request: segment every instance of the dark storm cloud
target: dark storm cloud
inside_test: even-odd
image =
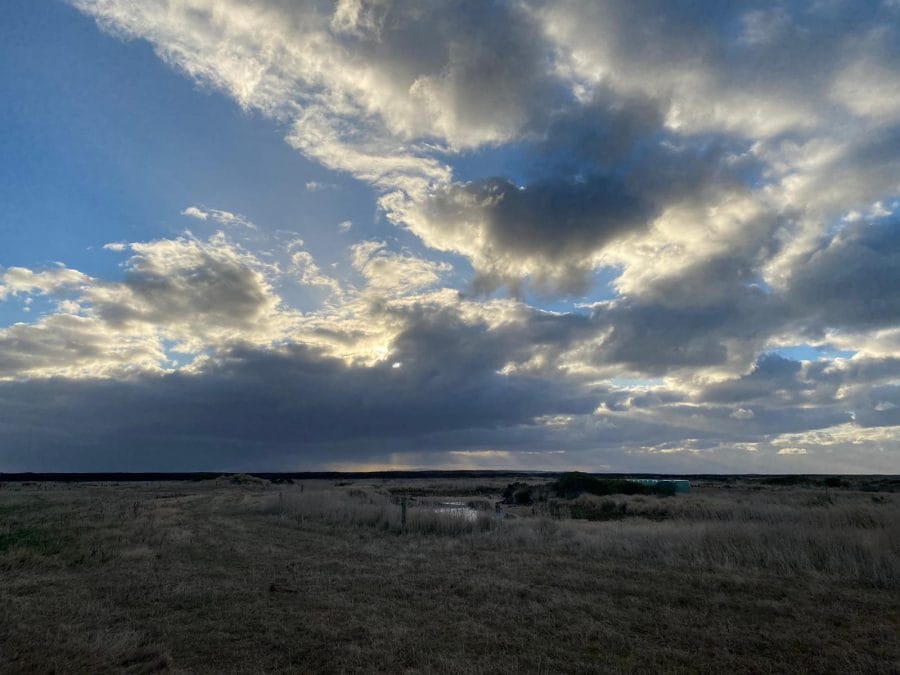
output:
[[[750,372],[741,377],[700,388],[693,393],[692,402],[712,407],[730,404],[737,410],[752,410],[753,415],[737,414],[734,418],[746,420],[741,426],[758,434],[795,432],[852,421],[864,427],[897,425],[898,387],[893,381],[900,375],[900,362],[895,359],[875,359],[863,358],[838,362],[830,361],[800,362],[772,353],[761,355]]]
[[[859,392],[856,399],[855,416],[856,422],[865,427],[877,427],[891,425],[900,425],[900,384],[890,384],[865,389]]]
[[[568,100],[558,108],[548,105],[541,116],[535,115],[526,133],[535,139],[531,166],[523,167],[524,171],[535,175],[548,174],[574,175],[592,167],[608,171],[614,169],[638,150],[658,132],[664,121],[664,113],[659,102],[647,96],[623,96],[603,87],[598,87],[589,100],[579,103]]]
[[[135,254],[127,263],[125,279],[119,284],[92,289],[86,296],[100,318],[112,325],[137,322],[161,325],[188,321],[218,327],[251,325],[278,304],[265,278],[253,265],[257,260],[243,254],[223,238],[214,238],[208,242],[185,238],[133,245]]]
[[[900,221],[893,220],[880,224],[872,225],[861,223],[850,225],[799,265],[790,283],[788,298],[794,305],[797,313],[810,312],[813,326],[840,328],[874,328],[896,325],[900,320]]]
[[[455,188],[448,193],[435,196],[429,204],[430,214],[435,229],[455,229],[460,219],[483,219],[480,235],[485,238],[485,250],[478,253],[488,259],[495,250],[499,258],[535,258],[554,267],[569,267],[554,274],[563,288],[574,290],[584,286],[590,268],[582,261],[585,256],[616,235],[644,224],[652,206],[631,192],[619,177],[600,174],[575,181],[562,179],[538,183],[521,188],[504,179],[493,179]],[[508,281],[516,283],[516,279],[509,279],[502,267],[475,265],[480,277],[475,286],[489,290]],[[468,214],[464,204],[476,204],[474,213]]]
[[[397,438],[407,445],[430,434],[499,429],[529,422],[538,415],[589,413],[596,405],[597,394],[578,381],[498,373],[509,357],[534,346],[515,339],[508,330],[491,331],[485,323],[466,323],[450,311],[434,312],[415,309],[407,314],[407,325],[396,340],[391,360],[372,367],[355,367],[298,345],[272,350],[235,348],[223,353],[198,372],[139,377],[126,381],[50,379],[0,383],[0,445],[5,466],[35,466],[33,456],[71,468],[88,466],[171,467],[235,466],[253,456],[255,461],[281,467],[288,461],[317,465],[347,458],[328,454],[329,444],[388,442]],[[252,454],[263,447],[271,454],[268,461]]]
[[[900,378],[900,358],[894,357],[870,357],[866,358],[856,358],[844,364],[840,370],[828,370],[828,362],[812,365],[817,371],[826,370],[837,375],[841,379],[862,384],[875,384]]]
[[[812,383],[801,381],[802,366],[800,362],[786,358],[774,353],[768,353],[760,356],[749,373],[736,379],[712,385],[703,390],[698,397],[702,401],[724,403],[745,403],[759,401],[774,402],[787,396],[793,399],[795,394],[812,389]]]
[[[695,306],[669,306],[656,302],[619,301],[595,307],[594,320],[600,332],[606,331],[590,352],[591,361],[598,364],[620,364],[634,372],[652,375],[663,375],[673,370],[682,369],[722,368],[726,370],[752,357],[766,340],[778,318],[778,304],[758,287],[743,287],[732,296]]]
[[[478,277],[475,286],[490,290],[502,285],[516,286],[522,280],[518,265],[527,260],[532,270],[532,279],[539,287],[568,292],[584,292],[597,253],[617,238],[644,229],[670,205],[702,199],[705,194],[740,187],[742,174],[759,170],[749,158],[735,159],[742,149],[719,138],[707,138],[695,145],[673,147],[659,131],[631,141],[626,155],[618,157],[626,143],[622,137],[608,138],[596,125],[596,120],[583,120],[585,127],[567,127],[560,138],[545,137],[542,150],[535,158],[535,180],[520,187],[504,177],[481,180],[435,192],[423,206],[424,236],[440,240],[473,226],[472,237],[460,245],[463,252],[471,252]]]

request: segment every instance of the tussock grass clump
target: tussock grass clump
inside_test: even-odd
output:
[[[521,519],[510,523],[503,534],[515,545],[565,550],[631,564],[652,562],[668,569],[684,568],[766,573],[802,578],[818,575],[861,583],[880,588],[900,588],[900,519],[896,503],[889,498],[875,502],[861,494],[824,495],[821,491],[798,489],[787,492],[749,492],[736,496],[708,495],[662,499],[657,497],[633,496],[615,499],[586,495],[570,501],[551,501],[549,512],[558,516],[552,528],[540,519]]]
[[[608,518],[606,522],[529,519],[521,519],[507,523],[498,542],[513,549],[563,550],[571,553],[634,565],[659,565],[660,569],[727,570],[743,573],[770,573],[801,578],[818,575],[833,579],[849,580],[880,588],[900,588],[900,547],[897,542],[897,528],[879,531],[861,530],[846,531],[838,538],[827,528],[810,529],[803,523],[775,526],[758,523],[695,523],[671,521],[660,523],[645,520]]]

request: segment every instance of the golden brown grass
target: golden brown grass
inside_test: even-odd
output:
[[[391,481],[290,485],[220,482],[123,485],[5,484],[0,491],[0,671],[9,672],[476,672],[897,672],[900,662],[900,494],[799,487],[707,486],[683,497],[614,497],[616,518],[600,520],[553,519],[548,503],[508,509],[512,517],[497,520],[486,492],[477,488],[468,499],[460,486],[416,481],[405,527],[401,527],[398,499],[405,486]],[[482,509],[475,521],[436,513],[427,507],[447,496]]]

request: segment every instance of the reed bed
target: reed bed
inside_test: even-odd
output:
[[[519,509],[520,517],[498,518],[492,511],[482,510],[474,520],[435,511],[429,503],[410,502],[405,527],[401,522],[400,498],[378,488],[336,487],[301,491],[294,487],[261,497],[255,504],[257,511],[291,520],[299,526],[317,520],[338,527],[362,527],[397,535],[462,536],[473,542],[510,551],[564,551],[573,554],[628,563],[655,564],[671,568],[743,571],[798,576],[815,575],[885,588],[900,588],[900,509],[893,494],[873,500],[869,493],[832,494],[820,491],[795,490],[790,494],[774,491],[737,496],[633,497],[616,500],[586,496],[572,502],[582,504],[616,503],[616,514],[624,503],[626,517],[592,520],[547,517],[547,509],[540,505],[529,518],[529,509]],[[491,503],[482,499],[482,508]]]

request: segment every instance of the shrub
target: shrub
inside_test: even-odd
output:
[[[519,490],[525,488],[529,488],[528,484],[520,482],[514,482],[508,484],[501,493],[503,500],[507,502],[513,501],[515,493]]]
[[[525,486],[516,490],[513,495],[513,501],[518,505],[531,505],[533,501],[532,494],[532,488],[529,486]]]

